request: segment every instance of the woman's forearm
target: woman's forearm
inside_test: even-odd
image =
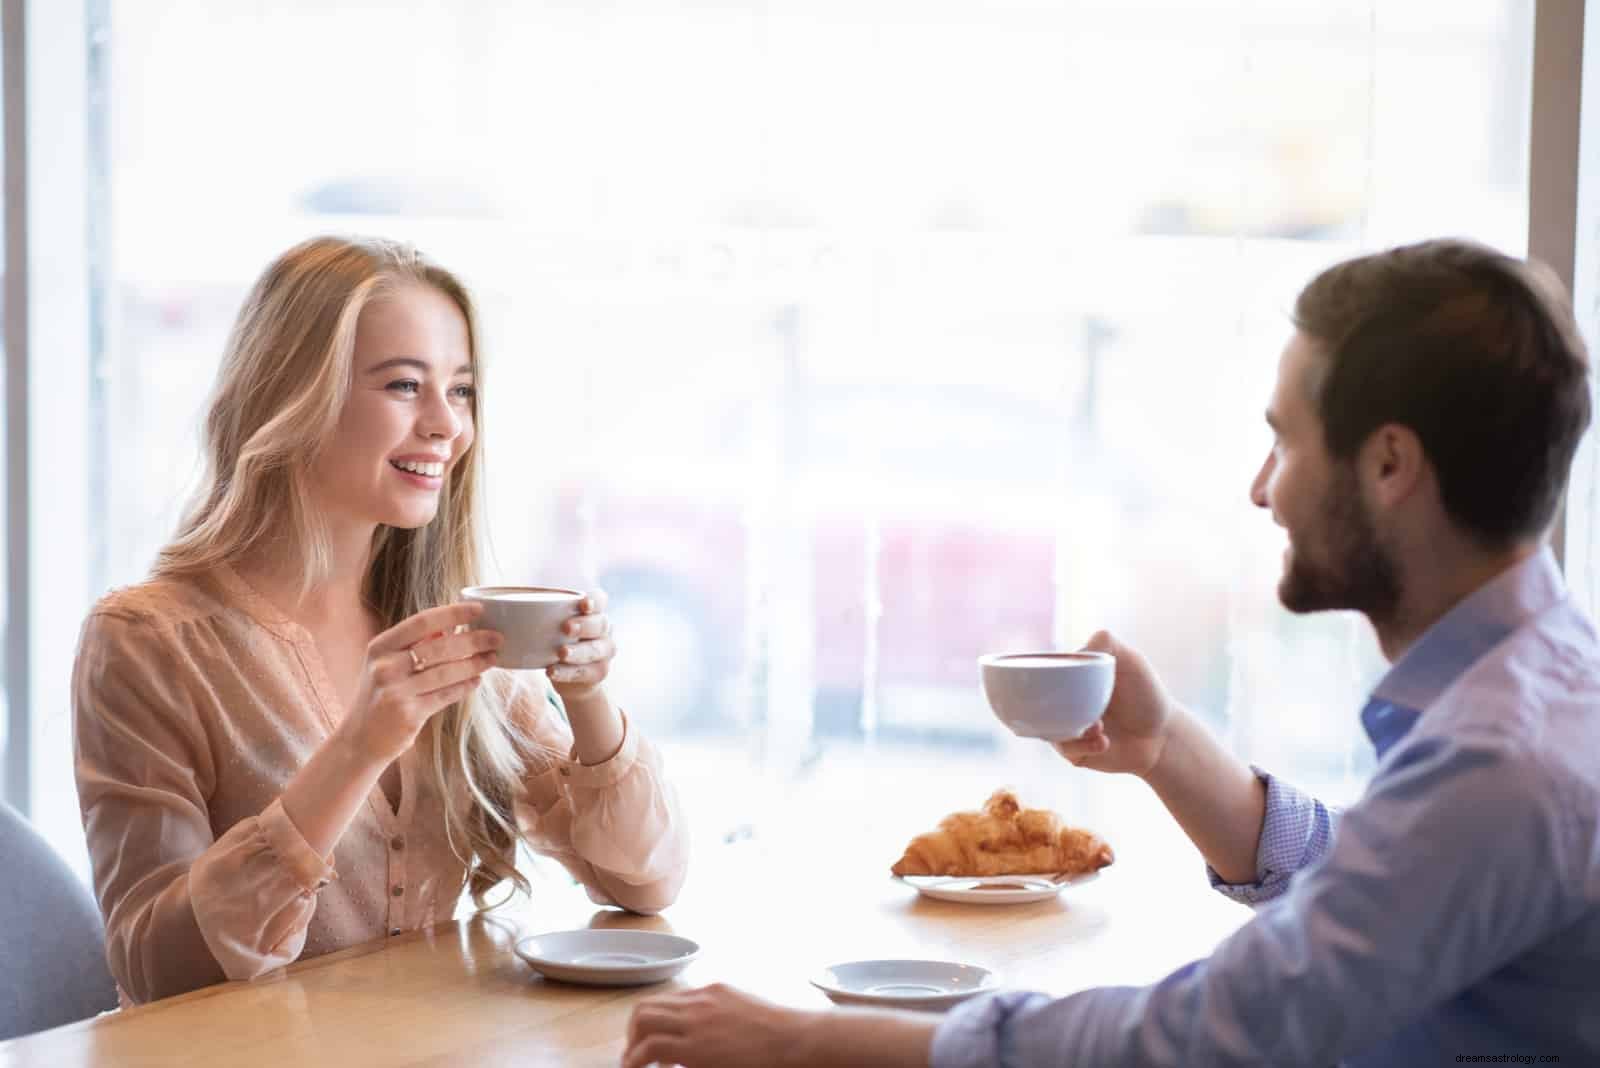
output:
[[[592,766],[605,762],[619,751],[624,739],[624,727],[620,714],[609,700],[603,689],[597,688],[580,696],[564,697],[563,702],[570,724],[579,761],[583,764]]]
[[[350,744],[336,731],[318,749],[288,784],[281,796],[281,806],[309,846],[321,857],[330,855],[387,766]]]

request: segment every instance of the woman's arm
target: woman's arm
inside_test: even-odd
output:
[[[522,832],[532,848],[559,861],[601,901],[644,914],[660,912],[674,901],[687,871],[688,835],[676,793],[666,779],[659,752],[602,694],[604,709],[567,710],[555,695],[546,696],[521,685],[511,698],[511,715],[535,748],[516,808]],[[587,764],[578,735],[581,714],[614,716],[620,735],[619,741],[592,746],[591,754],[609,744],[599,763]]]
[[[139,1003],[226,980],[253,976],[297,957],[314,907],[314,892],[332,871],[301,839],[279,804],[235,825],[219,838],[214,836],[206,800],[216,784],[212,748],[190,695],[195,671],[155,621],[97,612],[86,624],[74,672],[75,771],[97,895],[106,923],[108,965],[123,992]]]
[[[636,733],[602,688],[616,651],[603,590],[585,595],[575,614],[564,623],[560,661],[546,670],[552,692],[549,700],[523,690],[513,702],[516,719],[536,748],[517,815],[532,846],[558,859],[591,890],[591,897],[645,914],[657,913],[675,901],[687,868],[687,835],[675,792],[665,778],[659,753]]]
[[[450,633],[477,613],[476,607],[462,604],[422,612],[375,639],[360,697],[338,729],[295,774],[280,797],[215,838],[209,799],[217,784],[213,761],[227,761],[237,740],[205,724],[220,711],[197,703],[190,695],[213,692],[216,672],[240,670],[235,664],[192,660],[161,618],[147,612],[96,611],[84,628],[74,679],[78,787],[99,900],[107,925],[108,963],[127,995],[142,1002],[228,979],[250,979],[299,957],[319,890],[334,877],[330,855],[385,767],[409,746],[428,716],[473,688],[491,660],[474,652],[499,638],[491,632]],[[429,668],[418,672],[407,649],[421,640]]]

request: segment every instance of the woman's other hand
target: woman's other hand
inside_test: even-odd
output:
[[[548,677],[566,705],[585,701],[599,691],[608,675],[610,664],[616,653],[610,619],[603,613],[609,598],[602,589],[587,594],[579,603],[577,613],[562,625],[563,644],[558,648],[560,661],[546,669]]]

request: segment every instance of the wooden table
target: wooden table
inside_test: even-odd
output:
[[[1097,881],[1044,903],[979,906],[927,901],[877,871],[848,876],[815,875],[816,867],[735,845],[698,861],[680,902],[660,918],[637,917],[588,904],[578,888],[550,882],[536,889],[536,904],[376,942],[297,964],[251,983],[231,983],[0,1044],[0,1066],[38,1068],[113,1065],[214,1066],[357,1065],[617,1065],[632,1005],[649,993],[723,980],[789,1005],[821,1007],[828,1003],[806,980],[824,966],[844,960],[904,956],[971,962],[996,970],[1006,984],[1062,994],[1094,985],[1149,982],[1211,949],[1249,915],[1209,891],[1198,871],[1175,881],[1118,864]],[[702,956],[674,981],[633,990],[581,988],[544,981],[512,952],[522,934],[584,926],[671,930],[701,942]]]

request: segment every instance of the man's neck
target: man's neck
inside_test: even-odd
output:
[[[1487,552],[1466,545],[1442,546],[1436,542],[1426,551],[1414,553],[1401,572],[1401,598],[1394,611],[1382,619],[1371,619],[1383,654],[1393,664],[1435,623],[1464,599],[1511,568],[1521,563],[1540,550],[1540,542],[1523,542],[1503,551]]]

